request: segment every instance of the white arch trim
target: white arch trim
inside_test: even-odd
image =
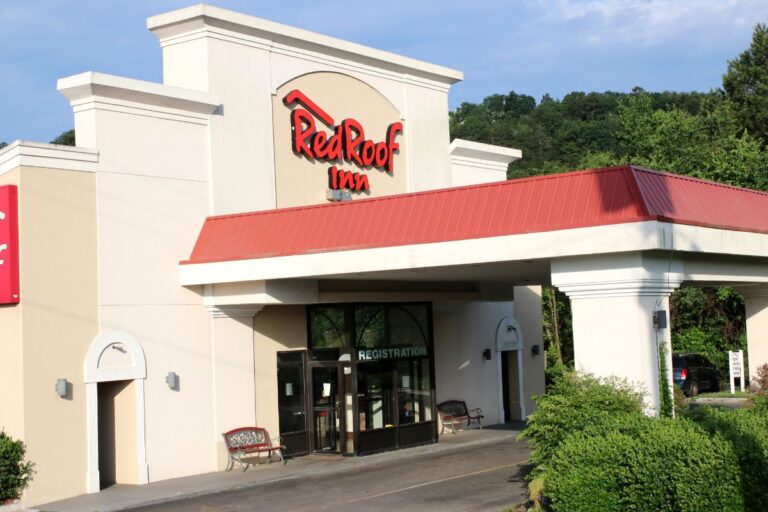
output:
[[[93,340],[87,352],[84,371],[86,383],[92,383],[125,380],[146,379],[146,361],[142,347],[133,336],[122,331],[108,330],[101,333]],[[113,345],[123,345],[130,353],[133,359],[133,366],[129,367],[107,368],[99,368],[98,364],[102,353]]]
[[[511,315],[507,315],[500,320],[497,326],[496,338],[497,364],[497,368],[499,383],[499,403],[501,406],[499,410],[500,417],[503,421],[504,415],[504,409],[510,405],[503,402],[503,387],[505,384],[502,377],[502,365],[501,358],[506,356],[505,351],[515,351],[516,355],[520,409],[519,413],[522,420],[527,420],[527,412],[525,404],[524,373],[523,351],[525,346],[522,328],[516,318]]]
[[[87,408],[88,464],[86,479],[86,492],[91,493],[100,492],[98,421],[98,383],[122,380],[133,380],[135,389],[136,417],[136,440],[138,484],[148,484],[148,466],[146,459],[145,410],[144,384],[146,377],[146,361],[142,347],[133,336],[125,332],[109,330],[101,332],[92,342],[85,357],[84,372],[86,386]],[[104,351],[116,344],[122,345],[129,351],[133,362],[132,366],[109,368],[98,368],[99,361]]]

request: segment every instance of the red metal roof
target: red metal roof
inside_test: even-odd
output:
[[[337,203],[210,217],[205,222],[188,263],[236,260],[481,238],[652,220],[733,230],[768,233],[768,194],[687,177],[629,166],[580,171],[492,183]]]

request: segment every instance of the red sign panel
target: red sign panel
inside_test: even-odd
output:
[[[17,186],[0,186],[0,304],[14,304],[20,301],[18,245],[18,219],[17,215],[18,209]]]

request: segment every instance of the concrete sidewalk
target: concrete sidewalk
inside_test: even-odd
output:
[[[332,474],[357,471],[390,461],[418,457],[422,455],[451,451],[513,438],[519,434],[522,423],[485,428],[481,430],[476,429],[441,436],[439,443],[361,457],[346,457],[334,460],[324,460],[323,455],[290,459],[286,466],[281,463],[263,464],[243,472],[239,469],[227,472],[223,471],[161,481],[141,486],[125,485],[115,485],[99,492],[41,505],[32,510],[48,512],[109,512],[168,502],[185,498],[246,488],[274,482],[297,479],[310,474]]]

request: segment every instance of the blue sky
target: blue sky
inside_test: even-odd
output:
[[[628,91],[636,85],[648,90],[705,91],[720,85],[727,60],[735,57],[748,46],[754,24],[768,21],[768,0],[556,0],[391,0],[373,3],[345,0],[300,1],[294,0],[211,0],[211,4],[462,70],[466,80],[453,87],[449,100],[452,109],[465,101],[477,102],[490,94],[513,90],[540,98],[545,92],[559,98],[571,91]],[[0,9],[0,96],[3,100],[0,121],[0,142],[21,139],[48,141],[72,126],[72,113],[65,99],[55,91],[57,78],[90,70],[161,82],[161,53],[155,38],[145,27],[146,17],[194,3],[188,0],[1,0]]]

